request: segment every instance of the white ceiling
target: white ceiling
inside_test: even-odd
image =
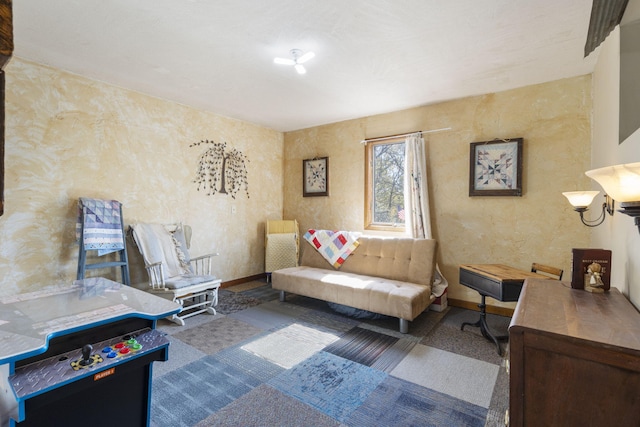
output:
[[[282,131],[289,131],[469,96],[499,91],[593,72],[597,50],[586,58],[582,58],[593,0],[132,0],[13,0],[15,56],[51,66],[108,83]],[[275,56],[286,57],[292,48],[316,52],[316,57],[306,63],[307,75],[298,75],[292,67],[272,63]]]

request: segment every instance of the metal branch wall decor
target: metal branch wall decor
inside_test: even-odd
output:
[[[249,199],[247,172],[246,164],[249,160],[243,153],[235,148],[229,151],[226,150],[226,142],[222,143],[218,143],[214,141],[204,140],[192,144],[188,147],[197,147],[203,144],[208,148],[200,155],[195,178],[193,182],[197,184],[197,191],[201,190],[206,191],[207,195],[213,195],[217,192],[223,194],[230,194],[235,200],[237,192],[243,187]]]

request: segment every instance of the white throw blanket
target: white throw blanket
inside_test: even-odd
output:
[[[131,224],[134,232],[133,235],[147,265],[153,264],[157,262],[163,262],[163,270],[165,279],[172,277],[179,276],[189,273],[183,266],[180,261],[173,236],[162,224]]]

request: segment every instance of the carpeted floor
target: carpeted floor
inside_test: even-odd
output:
[[[505,360],[497,354],[495,346],[482,337],[478,328],[468,327],[460,331],[461,322],[477,320],[479,313],[451,307],[442,313],[426,311],[411,323],[407,334],[398,333],[398,319],[358,320],[334,313],[325,302],[294,295],[287,295],[287,302],[281,303],[276,292],[265,282],[252,282],[221,291],[216,316],[204,314],[187,319],[184,327],[162,320],[158,328],[167,333],[171,342],[168,361],[154,363],[151,420],[152,427],[208,426],[504,426],[504,415],[508,405],[508,378],[504,368]],[[501,335],[506,333],[510,318],[488,315],[488,322],[493,331]]]

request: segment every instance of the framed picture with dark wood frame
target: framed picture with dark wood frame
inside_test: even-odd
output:
[[[523,138],[513,138],[471,143],[470,152],[469,196],[522,196]]]
[[[328,157],[315,157],[317,158],[303,160],[303,197],[324,196],[329,196],[329,162]]]

